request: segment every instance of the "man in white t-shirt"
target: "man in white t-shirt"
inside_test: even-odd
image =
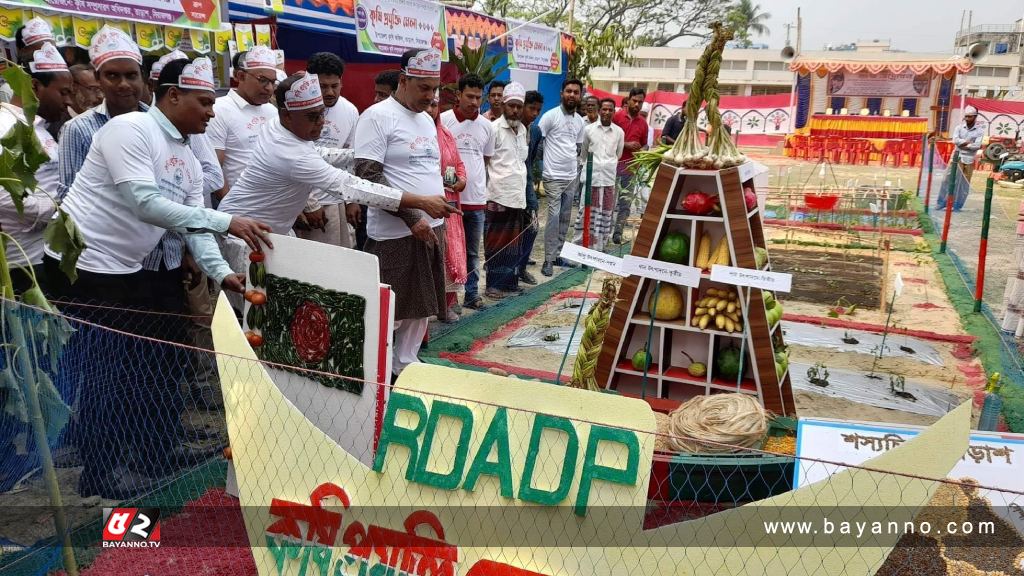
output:
[[[20,293],[31,287],[32,267],[36,272],[35,277],[45,289],[45,275],[42,270],[43,244],[43,231],[55,210],[54,199],[58,198],[58,144],[44,127],[45,121],[60,117],[73,97],[72,76],[58,50],[52,43],[47,42],[34,52],[26,66],[31,77],[32,91],[39,104],[33,127],[36,136],[49,158],[37,168],[35,176],[38,183],[35,190],[22,199],[22,211],[17,210],[11,195],[5,190],[0,190],[0,226],[18,245],[8,239],[6,243],[6,259],[11,271],[15,292]],[[0,138],[6,134],[19,123],[28,127],[21,100],[16,93],[9,104],[0,104]]]
[[[579,154],[583,139],[584,119],[577,112],[582,90],[582,82],[576,79],[567,79],[562,85],[560,106],[552,109],[542,115],[537,125],[544,145],[542,178],[547,202],[547,218],[544,236],[545,248],[545,259],[541,272],[546,276],[553,276],[553,265],[575,267],[573,263],[562,260],[559,256],[571,222],[572,205],[579,191]]]
[[[435,124],[426,113],[440,84],[441,54],[436,49],[410,50],[402,55],[398,90],[390,97],[365,110],[357,126],[355,140],[356,176],[424,196],[444,197],[444,187],[440,165],[440,152]],[[393,214],[377,208],[369,208],[365,251],[377,255],[380,262],[382,281],[392,287],[396,298],[393,373],[397,375],[408,365],[416,361],[431,316],[437,316],[446,310],[444,261],[445,245],[444,219],[430,217],[416,210],[400,210]]]
[[[245,168],[256,140],[264,124],[278,113],[270,101],[277,83],[276,56],[272,50],[264,46],[256,46],[239,58],[239,65],[234,72],[237,88],[230,90],[227,95],[217,99],[214,110],[215,116],[210,123],[207,134],[223,168],[225,182],[224,187],[215,195],[221,199],[236,182]]]
[[[502,116],[493,122],[494,136],[494,152],[487,167],[488,171],[485,246],[487,287],[486,294],[489,298],[500,299],[518,291],[518,267],[524,227],[528,224],[526,197],[528,138],[528,128],[522,124],[521,119],[526,92],[525,88],[516,81],[505,85],[503,91]]]
[[[203,177],[200,163],[188,146],[189,135],[203,132],[212,116],[215,97],[211,60],[200,57],[193,62],[181,60],[168,63],[163,70],[156,105],[147,112],[129,112],[112,119],[96,133],[88,157],[64,199],[63,208],[75,222],[87,246],[76,263],[77,280],[72,283],[60,270],[58,246],[47,245],[44,260],[51,294],[70,303],[61,308],[65,313],[118,330],[158,340],[181,342],[185,337],[183,320],[171,317],[154,318],[131,310],[151,308],[154,291],[142,269],[142,260],[157,246],[167,228],[181,232],[201,269],[227,290],[245,291],[244,275],[234,274],[223,260],[213,234],[232,233],[258,249],[270,227],[245,217],[235,217],[203,207]],[[90,348],[98,373],[90,375],[88,392],[81,395],[79,448],[85,467],[79,482],[79,494],[121,499],[154,488],[154,477],[173,471],[175,448],[183,438],[176,416],[180,413],[179,373],[187,364],[177,347],[154,344],[143,346],[113,345]],[[132,454],[146,454],[144,461],[133,461]],[[101,308],[78,306],[74,303],[102,304]],[[89,346],[88,342],[73,339],[71,345]]]
[[[413,209],[423,210],[435,217],[443,217],[454,210],[440,197],[422,196],[361,179],[328,163],[321,154],[341,165],[351,165],[352,149],[317,149],[314,145],[322,136],[327,112],[317,75],[300,73],[289,77],[277,87],[278,116],[267,123],[257,140],[246,170],[218,207],[221,212],[251,217],[266,223],[278,234],[287,234],[313,193],[322,193],[341,203],[350,200],[384,210]]]
[[[493,129],[490,121],[479,112],[483,96],[483,83],[479,76],[471,73],[461,77],[459,81],[456,107],[441,114],[440,118],[443,125],[454,137],[467,173],[467,184],[460,197],[465,235],[467,260],[467,273],[463,306],[474,309],[484,308],[484,304],[479,295],[479,282],[480,254],[485,222],[485,211],[487,200],[486,177],[486,163],[493,152]]]
[[[326,111],[322,132],[316,143],[318,147],[337,150],[351,149],[359,113],[355,106],[341,95],[344,63],[337,55],[327,52],[313,54],[307,62],[306,71],[318,77]],[[330,194],[320,191],[314,193],[306,209],[306,215],[296,222],[295,233],[302,238],[350,248],[355,247],[355,238],[349,226],[349,219],[356,225],[360,215],[359,204],[349,204]]]

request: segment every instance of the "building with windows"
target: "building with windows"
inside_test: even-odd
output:
[[[987,98],[1003,98],[1024,100],[1024,48],[1024,19],[1012,24],[974,26],[957,33],[955,40],[955,56],[961,56],[973,42],[984,42],[989,44],[989,55],[972,70],[960,76],[956,92],[964,90],[968,96]],[[697,63],[704,47],[683,48],[667,47],[638,47],[633,52],[633,61],[591,70],[591,76],[594,87],[604,91],[624,95],[637,86],[653,91],[685,92],[693,78]],[[729,49],[724,50],[719,82],[721,95],[751,96],[787,93],[792,90],[794,76],[778,51],[770,49]],[[824,51],[804,51],[802,56],[825,60],[837,52],[854,53],[853,58],[900,61],[930,60],[953,57],[954,54],[924,54],[894,50],[890,40],[871,39],[843,45],[830,46]]]

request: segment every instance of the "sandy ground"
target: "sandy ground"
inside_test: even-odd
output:
[[[965,334],[956,312],[947,298],[937,267],[927,252],[927,246],[922,238],[902,235],[891,238],[892,245],[921,252],[889,251],[885,294],[891,298],[896,275],[901,274],[904,284],[903,291],[894,301],[890,326],[953,335]],[[908,358],[885,358],[876,362],[873,356],[867,354],[845,353],[804,346],[791,346],[792,361],[814,364],[821,361],[828,366],[869,372],[874,365],[875,371],[903,375],[914,382],[950,389],[967,398],[970,393],[963,374],[956,368],[966,361],[954,357],[955,344],[933,342],[944,362],[944,366],[933,366]],[[928,424],[936,418],[862,405],[853,402],[800,391],[796,396],[799,415],[913,424]],[[488,344],[476,357],[481,360],[556,373],[562,361],[562,355],[542,348],[510,348],[501,340]],[[851,180],[865,183],[892,180],[912,189],[916,183],[917,169],[883,169],[880,173],[878,167],[834,166],[835,181],[842,185]],[[772,156],[756,158],[772,169],[772,185],[795,185],[809,178],[817,179],[818,169],[814,164]],[[853,239],[842,234],[802,229],[767,227],[768,238],[841,243],[870,241],[875,236],[863,232]],[[576,320],[575,310],[560,310],[561,302],[545,303],[545,308],[527,323],[533,326],[571,326]],[[806,303],[786,300],[785,295],[779,295],[787,313],[824,318],[835,302]],[[886,307],[875,309],[859,309],[847,320],[885,326],[887,319]],[[787,246],[773,243],[768,246],[773,259],[784,259]],[[817,250],[842,258],[842,249],[800,246],[799,250]],[[574,356],[569,354],[562,369],[563,374],[571,373]],[[601,273],[596,273],[589,291],[599,292]],[[882,256],[878,250],[851,250],[850,253]],[[584,290],[585,282],[571,289]],[[976,360],[967,360],[974,365],[980,366]],[[539,241],[534,253],[539,256]]]

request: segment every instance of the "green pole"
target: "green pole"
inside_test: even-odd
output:
[[[987,254],[987,246],[991,213],[991,207],[993,198],[994,178],[990,175],[986,182],[983,216],[980,241],[974,309],[976,313],[981,311],[983,296]]]
[[[582,239],[584,247],[590,248],[591,239],[589,230],[591,217],[591,188],[593,165],[593,153],[588,153],[586,164],[586,175],[582,209],[584,210],[583,222]]]
[[[952,155],[950,165],[950,175],[949,182],[947,186],[947,194],[945,212],[945,216],[942,233],[939,253],[946,253],[948,236],[951,220],[953,208],[957,178],[959,171],[959,151],[955,150]]]
[[[928,214],[930,209],[929,205],[930,201],[931,188],[933,177],[934,164],[935,146],[935,140],[933,137],[930,141],[928,159],[928,175],[925,193],[924,208],[925,213]]]

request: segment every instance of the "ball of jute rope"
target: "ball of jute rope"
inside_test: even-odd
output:
[[[768,429],[768,414],[755,398],[745,394],[733,393],[694,397],[669,414],[670,422],[668,444],[674,451],[689,453],[732,453],[760,445]]]

